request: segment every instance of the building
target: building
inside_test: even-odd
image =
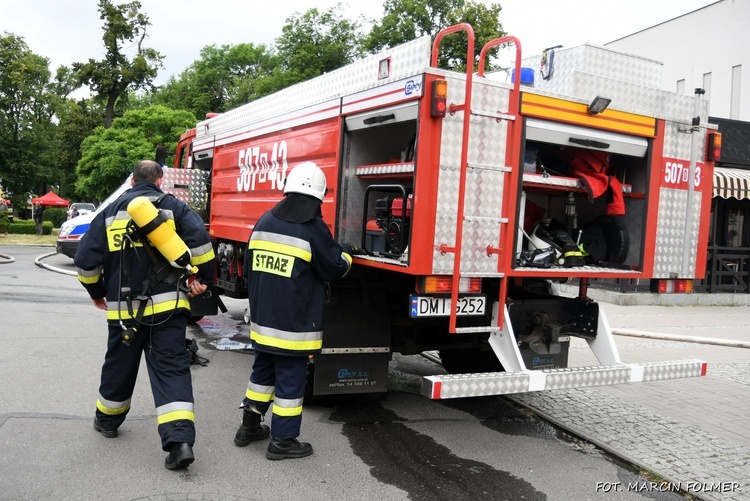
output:
[[[701,8],[605,44],[606,47],[662,62],[662,85],[664,89],[692,95],[698,87],[705,91],[704,97],[708,102],[709,122],[717,124],[723,137],[721,159],[716,164],[707,278],[696,286],[696,291],[711,292],[739,292],[750,293],[750,49],[750,30],[746,29],[750,21],[750,0],[720,0]]]

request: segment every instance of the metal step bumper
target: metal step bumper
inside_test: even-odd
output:
[[[443,399],[510,394],[545,390],[577,388],[664,380],[704,376],[707,370],[707,362],[700,360],[688,360],[595,366],[540,370],[525,370],[521,371],[427,376],[422,378],[422,395],[431,399]]]

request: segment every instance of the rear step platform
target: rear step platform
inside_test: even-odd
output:
[[[510,394],[535,391],[589,387],[705,376],[707,369],[707,362],[700,360],[689,360],[579,367],[557,369],[529,370],[510,372],[499,372],[426,376],[422,378],[422,395],[431,399],[443,399]]]

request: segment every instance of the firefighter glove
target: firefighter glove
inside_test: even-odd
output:
[[[349,242],[345,242],[340,244],[343,249],[343,251],[350,255],[364,255],[365,251],[354,244]]]

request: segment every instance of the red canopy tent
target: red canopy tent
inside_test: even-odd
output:
[[[56,194],[52,191],[51,191],[41,197],[34,198],[30,201],[35,205],[52,206],[63,206],[68,207],[69,201],[61,198]]]

